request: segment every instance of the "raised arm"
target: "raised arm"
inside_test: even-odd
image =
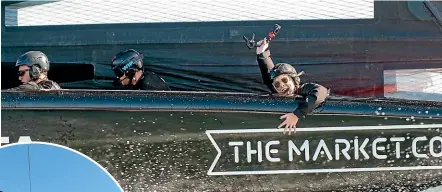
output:
[[[268,45],[267,39],[265,39],[258,42],[261,46],[260,46],[256,48],[257,60],[258,63],[260,68],[262,78],[265,85],[270,89],[272,93],[277,93],[272,84],[272,81],[270,77],[270,71],[274,66],[274,64],[271,58],[271,56],[269,48],[268,49],[269,43]]]

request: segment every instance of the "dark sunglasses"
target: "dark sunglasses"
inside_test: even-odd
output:
[[[286,83],[290,82],[289,81],[288,77],[282,77],[280,81],[274,81],[273,84],[275,88],[277,88],[281,87],[282,83],[286,84]]]
[[[20,77],[24,75],[28,70],[29,72],[29,69],[25,69],[27,70],[19,70],[17,73],[19,77],[20,75]]]

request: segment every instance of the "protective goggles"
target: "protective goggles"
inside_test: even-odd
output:
[[[279,89],[280,88],[285,84],[286,84],[291,80],[290,77],[286,76],[282,77],[282,78],[278,80],[274,80],[272,83],[275,89]]]
[[[30,70],[28,69],[24,69],[26,70],[19,70],[17,73],[18,76],[20,77],[24,75],[25,75],[26,72]]]

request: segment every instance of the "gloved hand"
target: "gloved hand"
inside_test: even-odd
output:
[[[264,52],[268,49],[269,43],[268,39],[266,38],[264,38],[264,39],[257,42],[257,46],[259,47],[256,47],[256,54],[258,55]]]

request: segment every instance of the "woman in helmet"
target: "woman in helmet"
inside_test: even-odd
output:
[[[145,71],[143,67],[143,54],[131,49],[125,51],[119,52],[112,60],[112,68],[117,78],[114,82],[115,88],[129,89],[136,90],[150,90],[165,91],[169,91],[170,89],[163,79],[154,73],[153,72]]]
[[[56,90],[61,89],[59,85],[55,82],[48,79],[47,75],[49,70],[49,61],[46,55],[39,51],[30,51],[25,53],[18,58],[16,62],[16,67],[18,67],[18,73],[19,79],[22,84],[17,87],[8,90],[32,90],[51,89]]]
[[[297,109],[293,112],[281,116],[281,119],[286,119],[277,128],[285,127],[284,133],[292,134],[290,132],[296,132],[296,126],[299,119],[303,119],[311,112],[322,104],[328,96],[329,90],[323,86],[315,83],[306,83],[301,85],[299,76],[303,74],[303,72],[297,73],[294,67],[289,64],[283,63],[274,64],[270,56],[270,52],[268,49],[269,43],[266,38],[258,42],[259,47],[256,48],[257,59],[261,72],[264,83],[268,86],[271,91],[280,95],[287,96],[302,96],[305,102],[301,102]]]

